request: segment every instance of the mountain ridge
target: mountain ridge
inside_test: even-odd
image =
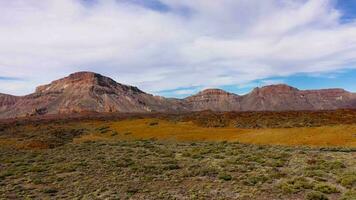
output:
[[[25,116],[67,113],[65,114],[85,112],[87,111],[96,112],[121,112],[130,113],[161,112],[184,112],[208,110],[217,111],[271,111],[304,110],[330,110],[342,108],[356,108],[356,93],[352,93],[340,88],[336,88],[316,90],[300,90],[294,87],[284,84],[271,85],[254,88],[250,93],[243,95],[234,94],[217,88],[204,90],[183,99],[169,98],[149,94],[136,87],[119,83],[108,77],[92,72],[83,71],[74,73],[68,76],[37,87],[34,93],[23,96],[16,96],[0,93],[0,118],[9,118]]]

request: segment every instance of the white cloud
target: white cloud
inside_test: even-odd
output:
[[[49,0],[45,1],[29,0],[0,0],[0,76],[24,78],[27,82],[25,87],[22,82],[12,82],[12,90],[7,86],[9,82],[0,81],[0,92],[7,92],[22,94],[33,91],[35,86],[80,70],[91,70],[110,76],[120,82],[136,85],[142,89],[151,92],[181,88],[200,87],[243,84],[258,79],[279,76],[285,76],[297,73],[318,73],[356,67],[356,22],[340,23],[341,12],[335,9],[333,0],[291,0],[287,1],[273,0],[193,0],[160,0],[170,8],[168,12],[161,12],[127,1],[99,0],[93,5],[85,5],[81,0]]]

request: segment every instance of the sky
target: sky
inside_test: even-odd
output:
[[[182,98],[207,88],[219,88],[239,94],[245,94],[255,87],[283,83],[302,89],[343,88],[356,93],[356,1],[350,0],[179,0],[0,0],[0,93],[23,95],[33,92],[38,85],[45,84],[78,71],[93,71],[112,78],[118,82],[137,86],[144,91],[157,95]]]

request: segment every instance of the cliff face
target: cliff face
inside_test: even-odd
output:
[[[272,111],[295,110],[320,110],[344,108],[356,108],[356,94],[348,92],[342,89],[308,90],[299,90],[284,84],[267,86],[260,88],[256,88],[251,92],[245,95],[241,96],[218,89],[207,89],[184,99],[170,99],[145,93],[136,87],[126,85],[118,83],[110,78],[91,72],[78,72],[61,79],[54,81],[49,84],[37,87],[36,91],[29,95],[20,97],[4,94],[0,94],[0,118],[7,118],[36,115],[84,112],[144,112],[181,112],[206,110],[221,111]]]

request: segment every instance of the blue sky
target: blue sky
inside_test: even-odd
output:
[[[355,85],[356,69],[349,70],[345,70],[327,73],[319,74],[297,74],[285,77],[273,77],[265,79],[257,80],[251,82],[247,84],[237,85],[226,85],[218,88],[241,95],[246,94],[252,90],[256,87],[261,87],[266,85],[275,84],[286,84],[297,88],[303,90],[314,89],[337,88],[342,88],[348,91],[356,92],[356,83]],[[192,93],[196,93],[205,88],[197,87],[188,87],[186,88],[179,88],[176,90],[172,90],[162,91],[160,95],[171,97],[183,98],[188,96]]]
[[[346,22],[348,22],[354,20],[356,16],[356,1],[352,0],[340,0],[336,1],[336,8],[342,11],[343,13],[342,20]]]
[[[77,71],[93,71],[109,76],[122,83],[136,86],[148,92],[169,97],[185,97],[207,88],[219,88],[240,94],[245,94],[255,87],[272,84],[285,83],[301,89],[341,88],[356,92],[356,24],[356,0],[319,0],[315,1],[299,0],[268,0],[264,1],[256,0],[245,1],[241,0],[104,0],[50,0],[46,1],[28,0],[14,0],[12,1],[0,1],[0,92],[21,95],[33,92],[36,86],[47,83]]]

